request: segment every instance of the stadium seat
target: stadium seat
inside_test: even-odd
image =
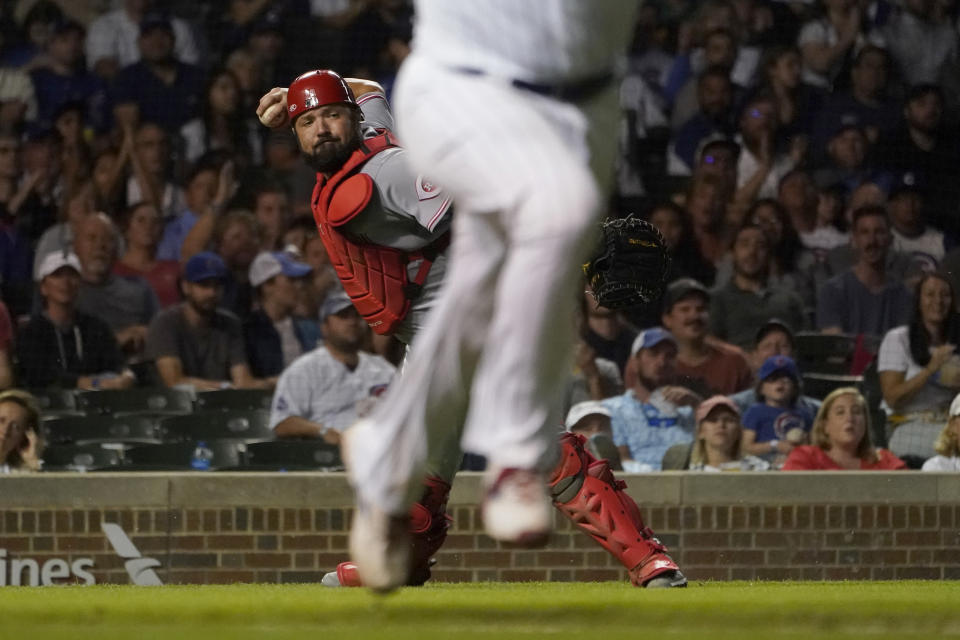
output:
[[[83,414],[77,408],[76,392],[70,389],[50,388],[43,389],[31,389],[27,390],[36,400],[41,412],[42,418],[46,419],[64,416],[77,416]]]
[[[663,457],[662,462],[662,470],[685,470],[689,467],[692,448],[692,443],[679,443],[668,448]]]
[[[842,375],[838,374],[812,373],[803,373],[803,394],[821,400],[825,398],[828,394],[836,389],[843,387],[859,387],[863,381],[863,376]]]
[[[199,413],[165,418],[160,422],[165,441],[176,442],[227,439],[254,442],[273,439],[274,435],[269,426],[269,414],[265,411],[210,411]]]
[[[856,337],[851,335],[829,335],[811,332],[800,332],[795,335],[794,344],[795,358],[801,372],[823,374],[846,375],[850,373],[857,342]]]
[[[77,397],[77,406],[88,415],[122,415],[135,413],[161,415],[174,415],[191,413],[193,406],[193,393],[179,389],[157,387],[121,390],[105,390],[80,392]]]
[[[43,471],[92,471],[115,470],[121,468],[123,457],[121,448],[93,443],[87,444],[49,446],[44,451],[43,462]]]
[[[244,467],[244,446],[242,442],[221,440],[206,442],[179,442],[137,446],[126,451],[124,455],[125,463],[123,469],[129,471],[193,471],[236,470]],[[198,457],[198,449],[201,449],[204,455]]]
[[[224,390],[202,392],[197,394],[194,402],[196,411],[226,410],[231,411],[239,411],[270,410],[273,394],[271,390],[249,390],[228,389]]]
[[[248,444],[246,451],[246,463],[249,470],[275,471],[314,470],[336,471],[343,470],[343,464],[340,455],[339,446],[330,444],[320,440],[299,440],[288,439]]]
[[[140,444],[157,444],[161,442],[160,430],[156,419],[148,416],[136,415],[117,416],[65,417],[44,421],[41,430],[47,442],[54,445],[95,443]]]

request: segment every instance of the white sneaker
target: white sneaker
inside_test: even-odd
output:
[[[408,515],[392,516],[359,500],[353,518],[349,541],[350,556],[356,567],[361,583],[375,591],[388,592],[406,583],[409,571],[410,540]]]
[[[551,530],[553,509],[551,501],[547,494],[545,479],[542,475],[530,470],[514,468],[489,468],[485,476],[486,492],[482,508],[482,516],[486,531],[489,536],[502,542],[530,548],[542,546],[547,542]]]

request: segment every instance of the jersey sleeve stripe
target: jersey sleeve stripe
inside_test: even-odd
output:
[[[383,93],[379,92],[373,92],[364,94],[358,98],[356,100],[357,105],[360,106],[371,99],[378,98],[382,99],[386,102],[386,97]]]
[[[430,220],[427,226],[427,230],[433,231],[436,225],[442,217],[449,207],[451,201],[451,197],[447,197],[441,204],[437,211],[434,215]]]

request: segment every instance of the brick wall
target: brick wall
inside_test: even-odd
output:
[[[115,473],[77,476],[0,478],[0,538],[2,583],[10,583],[14,560],[25,584],[35,561],[37,576],[51,560],[93,560],[88,570],[97,582],[130,583],[124,564],[101,529],[102,522],[119,524],[141,555],[158,560],[157,574],[164,583],[314,582],[346,557],[350,493],[341,474],[217,474],[147,475],[128,478]],[[641,503],[647,522],[662,537],[690,579],[952,579],[960,576],[960,477],[914,473],[910,474],[797,474],[721,476],[670,474],[630,477],[631,492]],[[476,504],[480,489],[475,475],[464,475],[455,486],[450,510],[455,522],[434,571],[435,579],[450,581],[515,580],[619,580],[627,575],[602,549],[558,515],[551,545],[539,551],[506,550],[483,534]],[[74,574],[50,582],[83,581]]]

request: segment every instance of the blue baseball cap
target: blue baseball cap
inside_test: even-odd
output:
[[[281,251],[259,253],[251,264],[249,270],[249,279],[252,286],[257,287],[276,276],[282,274],[292,278],[300,278],[309,275],[313,269],[310,265],[296,260],[286,253]]]
[[[759,370],[758,377],[762,381],[777,373],[786,373],[795,381],[799,381],[800,375],[795,361],[791,357],[780,355],[775,355],[767,358],[763,363]]]
[[[196,283],[204,280],[215,279],[224,280],[228,275],[228,269],[220,256],[213,252],[209,251],[205,251],[196,254],[189,259],[185,266],[183,278],[189,282]]]
[[[661,342],[667,340],[676,345],[676,341],[672,333],[661,327],[652,327],[639,333],[632,345],[631,350],[631,356],[635,355],[642,349],[652,348]]]

